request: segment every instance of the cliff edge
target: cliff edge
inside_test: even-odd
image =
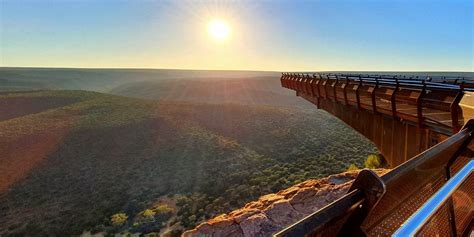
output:
[[[256,201],[249,202],[242,208],[233,211],[227,214],[220,215],[201,224],[194,229],[184,232],[183,237],[214,236],[242,236],[246,237],[261,236],[269,236],[281,230],[287,226],[308,215],[344,195],[348,190],[359,171],[349,171],[343,173],[332,175],[325,178],[308,180],[276,193],[263,196]],[[378,175],[382,175],[390,170],[384,169],[378,169],[374,170]]]

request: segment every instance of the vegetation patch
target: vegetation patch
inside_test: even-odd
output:
[[[275,192],[308,179],[317,178],[344,171],[352,164],[362,167],[367,156],[376,152],[372,144],[325,112],[269,106],[148,101],[81,91],[43,91],[39,92],[17,93],[18,97],[34,100],[57,97],[74,99],[74,103],[14,118],[0,122],[0,152],[4,155],[0,162],[2,169],[15,172],[3,173],[1,178],[14,176],[0,193],[0,236],[26,235],[43,236],[65,236],[81,234],[85,231],[96,233],[166,233],[178,236],[183,230],[192,228],[204,220],[240,207],[246,203],[268,193]],[[21,170],[12,164],[18,164],[29,169]],[[50,144],[45,148],[33,148],[45,143]]]

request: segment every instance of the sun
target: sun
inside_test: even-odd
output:
[[[218,42],[222,42],[228,39],[230,35],[231,31],[229,25],[226,21],[219,19],[214,19],[209,22],[207,27],[208,33],[212,39],[213,39]]]

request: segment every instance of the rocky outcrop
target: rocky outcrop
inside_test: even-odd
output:
[[[195,229],[187,231],[183,234],[184,237],[223,236],[242,236],[246,237],[265,236],[269,236],[337,199],[346,193],[359,171],[349,171],[343,173],[330,176],[326,178],[312,180],[308,180],[274,194],[269,194],[261,197],[256,201],[248,203],[242,208],[233,211],[227,214],[224,214],[200,224]],[[385,174],[388,170],[380,169],[375,171],[380,175]]]

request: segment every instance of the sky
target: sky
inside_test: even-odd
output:
[[[179,0],[171,1],[149,0],[0,0],[0,67],[65,67],[88,68],[149,68],[294,71],[474,71],[474,0],[360,0],[272,1],[268,0],[200,1]],[[208,23],[218,18],[225,22],[230,33],[225,41],[217,41],[208,34]]]

